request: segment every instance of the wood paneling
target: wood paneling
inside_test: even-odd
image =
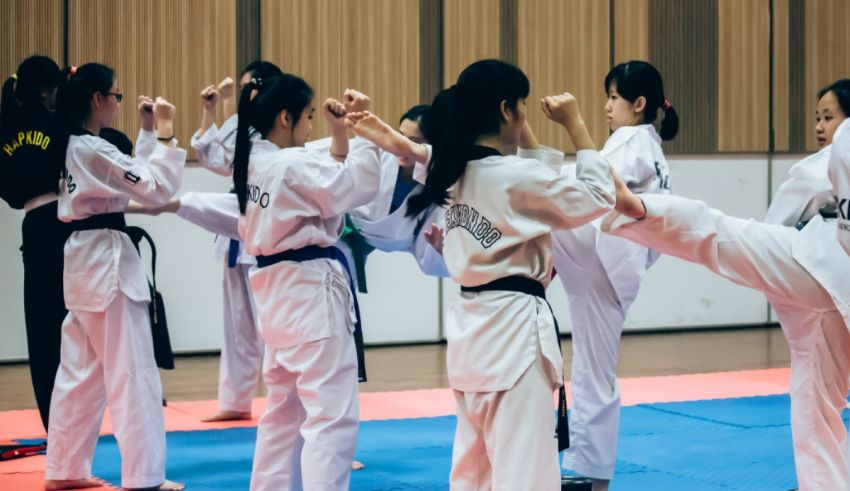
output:
[[[666,95],[677,111],[680,119],[680,129],[676,139],[665,144],[665,151],[669,153],[712,153],[717,151],[718,115],[718,57],[717,0],[650,0],[649,61],[655,65],[663,76]]]
[[[774,151],[788,151],[790,143],[789,136],[790,126],[789,122],[790,116],[789,52],[790,48],[789,9],[789,0],[771,0],[773,4],[773,68],[773,107]]]
[[[614,43],[614,64],[634,60],[648,60],[649,56],[649,0],[614,0]]]
[[[608,134],[604,113],[605,95],[603,83],[609,68],[609,3],[591,0],[519,0],[519,65],[528,75],[531,85],[531,93],[528,100],[528,119],[540,142],[570,152],[575,151],[564,129],[548,120],[539,108],[539,99],[545,96],[569,91],[577,97],[584,119],[597,146],[601,148]]]
[[[769,52],[770,18],[767,3],[763,0],[718,0],[718,109],[718,150],[722,152],[753,151],[768,151],[769,125],[770,79]]]
[[[805,5],[805,62],[805,114],[807,123],[805,143],[807,151],[813,151],[817,149],[815,134],[812,128],[817,104],[816,95],[820,89],[841,78],[850,78],[850,30],[847,25],[850,18],[850,3],[845,0],[808,0]]]
[[[38,54],[51,57],[61,68],[64,64],[63,56],[64,42],[64,2],[60,0],[4,0],[2,7],[3,11],[0,23],[0,85],[13,74],[21,61],[31,55]]]
[[[454,84],[461,71],[472,62],[482,59],[500,57],[500,0],[444,0],[444,84],[446,88]]]
[[[176,135],[182,147],[188,148],[190,138],[199,123],[201,110],[199,92],[206,85],[217,82],[226,75],[235,75],[235,0],[182,0],[178,2],[166,0],[74,0],[69,3],[69,63],[75,65],[96,61],[115,67],[119,91],[126,96],[115,127],[134,139],[139,127],[135,101],[139,95],[163,96],[177,106]]]
[[[408,107],[419,103],[420,68],[419,41],[419,2],[415,0],[376,0],[368,2],[350,2],[339,0],[287,0],[262,3],[262,53],[264,58],[277,64],[285,71],[297,74],[305,79],[315,90],[317,107],[328,97],[340,98],[345,88],[355,88],[372,97],[374,112],[384,119],[393,123]],[[326,124],[322,118],[314,118],[313,138],[327,136]]]

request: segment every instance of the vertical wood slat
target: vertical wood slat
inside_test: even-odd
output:
[[[612,14],[614,18],[614,64],[634,60],[648,60],[649,56],[649,0],[614,0],[614,10]]]
[[[718,0],[718,62],[717,113],[718,135],[717,150],[723,152],[754,151],[767,151],[769,142],[769,106],[770,89],[769,44],[770,22],[768,6],[764,0]]]
[[[541,111],[539,101],[541,97],[567,91],[574,94],[578,100],[585,121],[597,147],[601,147],[608,135],[604,111],[605,97],[603,82],[609,68],[609,3],[590,0],[521,0],[519,6],[519,64],[529,77],[531,88],[531,93],[528,100],[528,119],[540,142],[573,153],[574,148],[563,128],[548,120]]]
[[[444,84],[446,88],[454,84],[458,76],[463,69],[476,60],[488,58],[499,58],[501,53],[500,34],[501,25],[500,16],[500,0],[444,0]]]
[[[34,53],[50,57],[61,67],[65,64],[63,59],[64,43],[64,0],[5,0],[3,4],[3,14],[0,20],[0,55],[0,85],[14,73],[21,61]]]
[[[135,102],[139,95],[163,96],[177,106],[176,135],[183,147],[187,147],[191,136],[197,127],[200,119],[200,90],[206,85],[218,82],[223,76],[235,74],[235,42],[234,0],[183,0],[176,2],[165,0],[72,0],[70,4],[68,46],[69,62],[75,65],[95,61],[107,64],[116,70],[118,87],[126,99],[114,125],[133,139],[140,125]]]
[[[773,2],[774,17],[773,24],[774,40],[772,45],[774,62],[773,72],[774,86],[773,100],[774,116],[773,120],[774,136],[774,150],[778,152],[788,151],[790,147],[789,131],[790,127],[790,86],[789,82],[790,72],[789,59],[790,41],[789,18],[789,0],[768,0]]]

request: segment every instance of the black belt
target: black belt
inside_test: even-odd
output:
[[[350,291],[353,299],[356,318],[354,336],[358,365],[358,378],[360,382],[366,382],[365,358],[360,310],[355,287],[353,283],[352,276],[347,260],[342,252],[337,247],[322,247],[315,245],[311,245],[298,249],[288,250],[268,256],[256,256],[257,267],[262,268],[276,264],[283,261],[300,262],[317,259],[329,259],[338,261],[343,267],[348,275]]]
[[[536,280],[521,276],[510,276],[497,279],[487,284],[471,287],[460,286],[462,292],[508,291],[521,293],[534,296],[543,300],[548,305],[553,317],[556,333],[556,338],[560,351],[560,332],[557,320],[551,307],[546,298],[544,285]],[[567,414],[567,406],[564,386],[562,382],[559,392],[558,410],[556,432],[559,453],[569,447],[569,424]]]
[[[127,227],[124,213],[110,213],[91,216],[87,218],[70,222],[71,231],[78,231],[104,229],[116,230],[126,232]]]

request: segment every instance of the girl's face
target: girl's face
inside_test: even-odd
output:
[[[620,128],[626,126],[634,126],[640,124],[643,120],[643,110],[645,106],[645,98],[641,96],[633,103],[622,97],[617,91],[616,85],[613,81],[609,87],[607,101],[605,105],[605,111],[607,119],[607,123],[611,131],[615,131]]]
[[[519,143],[521,133],[526,121],[527,103],[525,97],[518,100],[514,109],[509,108],[506,101],[502,101],[501,110],[503,121],[500,132],[500,139],[503,145],[507,147],[514,146]]]
[[[831,91],[825,94],[818,102],[816,112],[816,122],[815,129],[818,147],[822,148],[832,143],[834,134],[836,130],[841,123],[847,116],[842,112],[837,99],[834,93]]]
[[[92,95],[92,113],[91,117],[102,127],[112,127],[120,106],[120,104],[117,99],[119,92],[117,85],[114,81],[108,93],[96,92]]]
[[[415,143],[422,144],[426,141],[424,136],[422,133],[421,128],[418,122],[410,119],[403,119],[399,126],[399,132],[406,137]],[[400,156],[399,160],[406,165],[410,163],[409,159]]]

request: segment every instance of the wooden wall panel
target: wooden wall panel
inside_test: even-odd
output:
[[[768,151],[769,138],[770,67],[769,56],[770,17],[767,3],[763,0],[718,0],[718,109],[718,150],[722,152],[753,151]]]
[[[500,0],[444,0],[444,75],[445,87],[449,87],[454,84],[461,71],[471,63],[480,59],[500,57]]]
[[[850,30],[847,23],[850,18],[850,3],[845,0],[807,0],[805,7],[805,115],[807,124],[805,142],[807,151],[813,151],[817,149],[815,134],[812,128],[817,104],[816,95],[820,89],[840,78],[850,78]]]
[[[63,57],[64,31],[64,0],[4,0],[2,7],[3,11],[0,22],[0,85],[13,74],[22,60],[31,55],[38,54],[51,57],[61,68],[64,63]]]
[[[789,135],[790,129],[790,86],[789,55],[790,49],[789,0],[772,0],[774,5],[773,24],[774,37],[772,46],[774,59],[773,74],[774,84],[773,107],[774,151],[788,151],[790,143]]]
[[[70,64],[77,65],[97,61],[115,68],[119,90],[126,97],[115,126],[134,139],[139,127],[135,101],[139,95],[163,96],[177,106],[176,135],[182,147],[188,148],[191,135],[199,124],[201,109],[199,93],[202,88],[228,75],[235,76],[235,0],[182,0],[178,2],[166,0],[71,0],[69,10],[68,56]]]
[[[314,89],[316,96],[314,103],[318,108],[327,97],[340,98],[345,88],[355,88],[372,97],[374,111],[385,120],[393,123],[410,106],[419,103],[420,70],[419,65],[419,0],[378,0],[367,2],[349,2],[342,0],[287,0],[272,2],[262,2],[262,57],[277,64],[284,70],[302,76]],[[327,125],[321,116],[313,119],[313,139],[328,136]],[[339,21],[339,28],[328,28],[335,23]]]
[[[528,100],[528,119],[540,142],[570,152],[575,151],[565,131],[542,114],[538,102],[541,97],[568,91],[577,96],[584,119],[597,146],[601,147],[608,135],[604,112],[605,96],[603,81],[609,69],[609,3],[591,0],[521,0],[519,4],[519,65],[527,74],[531,83],[531,93]]]
[[[718,37],[717,0],[650,0],[649,61],[658,68],[664,79],[666,95],[678,112],[680,119],[680,130],[676,139],[664,145],[667,153],[712,153],[717,151],[718,116],[718,74],[717,63]]]
[[[612,14],[614,18],[614,64],[634,60],[648,60],[649,56],[649,0],[614,0],[614,10]]]

